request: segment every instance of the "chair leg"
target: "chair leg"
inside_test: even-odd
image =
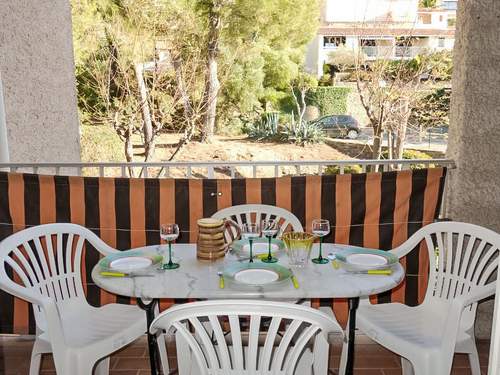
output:
[[[413,375],[414,373],[414,371],[412,363],[407,359],[403,357],[401,357],[402,374],[405,375]]]
[[[346,338],[343,340],[342,347],[341,355],[340,359],[338,375],[344,375],[346,372],[347,357],[348,349],[348,342]]]
[[[33,351],[31,355],[30,367],[29,371],[29,375],[39,375],[40,368],[41,364],[42,353],[36,353]]]
[[[32,350],[30,364],[29,375],[38,375],[40,371],[41,362],[42,354],[46,353],[50,353],[51,351],[50,345],[42,341],[36,339]]]
[[[169,366],[167,349],[166,344],[167,335],[166,334],[162,334],[157,337],[157,343],[160,360],[163,373],[164,374],[169,374],[170,369]]]
[[[110,357],[106,357],[98,362],[96,366],[95,365],[94,375],[109,375],[110,359]]]
[[[476,346],[474,345],[473,351],[470,353],[468,353],[468,356],[472,375],[481,375],[480,365],[479,358]]]

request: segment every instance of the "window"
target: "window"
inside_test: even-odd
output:
[[[444,48],[445,46],[445,38],[443,37],[439,37],[438,40],[438,47],[440,48]]]
[[[443,15],[440,15],[439,17],[439,21],[442,22],[443,20]]]
[[[420,23],[425,24],[431,24],[432,22],[432,15],[429,13],[419,14],[419,19]]]
[[[448,10],[457,10],[457,1],[443,1],[443,7]]]
[[[324,48],[325,47],[338,47],[341,45],[345,45],[346,41],[346,37],[344,36],[324,36],[323,41]]]

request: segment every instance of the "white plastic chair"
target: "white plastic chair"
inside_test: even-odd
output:
[[[0,242],[0,288],[15,296],[32,303],[36,321],[37,333],[31,357],[30,375],[39,374],[41,355],[45,353],[53,353],[56,371],[60,375],[89,375],[98,361],[103,358],[95,368],[95,373],[100,375],[109,374],[109,354],[127,345],[146,332],[146,316],[137,306],[110,304],[97,308],[91,306],[86,302],[81,277],[82,250],[90,251],[89,243],[98,251],[105,255],[119,251],[110,247],[89,230],[74,224],[47,224],[30,228],[16,233]]]
[[[488,375],[500,375],[500,310],[500,298],[495,298],[495,301],[493,317],[493,321],[490,344],[489,356]],[[496,295],[500,295],[500,278],[497,278],[496,287]]]
[[[400,246],[391,251],[400,258],[405,256],[418,245],[425,244],[429,255],[429,280],[424,301],[420,306],[412,307],[398,303],[393,303],[377,305],[363,304],[359,307],[357,315],[357,327],[375,341],[401,356],[404,375],[412,374],[425,375],[432,374],[441,375],[450,374],[454,352],[468,354],[473,375],[480,375],[479,359],[475,342],[474,329],[477,302],[494,294],[496,282],[490,280],[498,265],[498,253],[500,246],[500,235],[490,230],[476,225],[457,222],[438,222],[423,227]]]
[[[299,232],[303,231],[302,225],[296,216],[286,209],[269,205],[259,204],[246,204],[242,205],[236,205],[221,210],[212,215],[213,218],[224,220],[231,220],[239,226],[240,226],[244,223],[260,223],[261,220],[277,220],[280,224],[280,231],[277,236],[279,236],[290,227],[294,231]],[[226,230],[225,237],[227,243],[231,242],[239,236],[234,227],[228,226]]]
[[[175,330],[178,356],[186,363],[192,364],[189,369],[178,368],[180,373],[211,375],[220,374],[274,374],[327,374],[329,357],[328,334],[337,334],[343,339],[343,330],[334,318],[312,308],[286,303],[256,300],[220,300],[189,303],[173,307],[159,315],[151,324],[150,333],[162,336],[164,331]],[[241,320],[249,320],[248,331],[242,331]],[[261,330],[262,323],[267,320],[269,325],[266,331]],[[225,333],[224,328],[229,328]]]

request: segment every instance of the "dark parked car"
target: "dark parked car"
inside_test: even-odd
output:
[[[350,115],[327,115],[313,121],[314,123],[319,125],[326,133],[326,135],[331,137],[355,139],[357,138],[360,132],[358,121]]]

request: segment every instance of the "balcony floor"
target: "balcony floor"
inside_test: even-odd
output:
[[[399,357],[375,343],[363,335],[357,335],[355,373],[357,375],[392,375],[401,374],[401,370]],[[6,336],[0,336],[0,375],[23,375],[28,374],[30,354],[33,343],[32,337]],[[112,355],[110,375],[144,375],[149,374],[149,364],[147,354],[146,338],[145,337]],[[454,360],[452,375],[465,375],[471,373],[466,355],[456,354]],[[487,373],[489,341],[478,341],[478,347],[483,374]],[[41,375],[55,374],[54,368],[51,356],[47,354],[42,361]],[[339,348],[333,347],[331,351],[334,363],[338,365]],[[172,369],[175,365],[175,357],[170,358]]]

